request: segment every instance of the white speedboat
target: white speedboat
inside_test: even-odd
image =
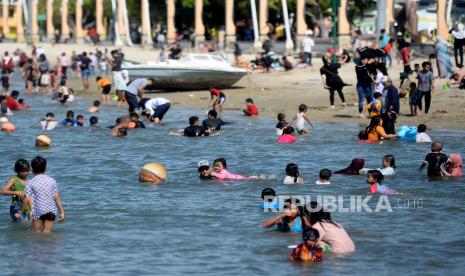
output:
[[[138,64],[127,62],[123,63],[122,69],[128,71],[129,78],[132,80],[139,78],[153,78],[155,81],[155,89],[168,90],[201,90],[206,89],[210,86],[221,89],[233,87],[232,86],[237,82],[247,73],[246,69],[234,67],[229,63],[219,54],[214,53],[204,54],[188,54],[179,60],[169,60],[166,62],[155,62],[149,61],[145,64]]]

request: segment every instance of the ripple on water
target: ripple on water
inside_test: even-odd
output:
[[[355,134],[361,127],[357,124],[319,124],[308,138],[299,137],[299,142],[293,145],[275,144],[274,120],[266,118],[244,118],[234,111],[225,111],[224,118],[234,123],[224,126],[224,136],[195,139],[168,136],[167,132],[185,127],[188,116],[204,116],[204,111],[172,108],[167,115],[165,126],[150,126],[145,130],[130,130],[127,138],[112,138],[106,128],[91,133],[86,129],[59,127],[49,133],[54,141],[51,148],[43,150],[34,147],[35,136],[44,132],[39,127],[38,120],[48,112],[53,112],[60,119],[70,109],[88,118],[87,109],[92,100],[84,97],[69,107],[63,107],[49,102],[44,96],[25,97],[33,107],[26,113],[19,112],[12,118],[19,130],[11,134],[1,133],[2,151],[0,177],[5,180],[12,175],[14,161],[20,158],[32,159],[36,154],[48,158],[49,174],[57,180],[66,212],[66,221],[56,225],[55,233],[49,236],[31,234],[28,223],[11,224],[8,214],[9,197],[0,197],[4,212],[0,225],[0,250],[8,253],[8,258],[1,258],[0,263],[5,274],[81,274],[84,270],[102,274],[211,274],[219,271],[223,274],[345,274],[349,271],[367,275],[376,274],[459,274],[464,253],[463,201],[465,197],[463,178],[452,178],[445,181],[430,181],[418,173],[418,167],[429,149],[429,145],[393,141],[380,144],[355,143]],[[313,186],[321,168],[339,169],[347,166],[354,156],[366,158],[366,167],[375,168],[381,166],[381,156],[394,153],[397,165],[397,175],[386,180],[387,184],[400,191],[401,195],[389,197],[393,212],[369,213],[365,212],[333,213],[332,217],[349,232],[357,246],[357,252],[348,256],[326,255],[322,264],[292,264],[287,261],[290,250],[287,246],[299,243],[302,236],[277,233],[272,229],[262,229],[261,222],[272,215],[258,210],[261,190],[270,186],[281,195],[333,194],[366,196],[368,185],[364,176],[333,176],[331,186]],[[264,180],[233,182],[199,181],[196,169],[198,160],[206,159],[211,162],[218,157],[226,158],[230,171],[246,175],[264,175]],[[169,171],[166,184],[154,185],[138,182],[138,171],[147,162],[162,162]],[[445,151],[463,153],[464,131],[432,130],[430,136],[446,141]],[[286,163],[297,162],[306,185],[281,185]],[[114,107],[104,107],[98,115],[102,127],[111,126],[119,114]],[[18,268],[11,259],[20,259],[29,265],[24,268]],[[373,208],[377,197],[369,205]]]

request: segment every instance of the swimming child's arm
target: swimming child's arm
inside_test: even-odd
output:
[[[168,135],[175,136],[183,136],[184,130],[182,129],[180,129],[176,131],[172,131],[168,133]]]
[[[305,120],[306,121],[310,124],[311,127],[315,127],[304,113],[303,117]]]
[[[429,165],[428,161],[424,160],[421,165],[419,169],[419,171],[422,171],[423,170],[425,166]]]
[[[55,192],[53,198],[54,196],[54,200],[60,212],[60,217],[59,221],[63,221],[65,218],[64,208],[63,208],[60,196],[59,196],[58,192]]]

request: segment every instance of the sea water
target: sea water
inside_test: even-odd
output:
[[[115,106],[103,106],[98,114],[87,113],[93,97],[79,97],[68,107],[64,107],[44,96],[25,97],[32,107],[9,118],[18,126],[15,133],[0,133],[1,154],[0,165],[0,180],[5,183],[13,174],[14,162],[21,157],[30,160],[39,154],[48,159],[48,174],[56,179],[67,219],[62,223],[56,223],[52,235],[32,234],[29,223],[12,223],[9,214],[10,197],[0,197],[0,264],[3,274],[122,274],[126,275],[145,274],[258,274],[273,275],[296,274],[332,275],[349,274],[367,275],[422,274],[463,274],[465,250],[464,204],[465,193],[464,178],[430,181],[417,170],[431,145],[397,141],[369,144],[356,142],[356,135],[362,126],[355,124],[318,124],[309,137],[300,137],[297,143],[289,145],[276,143],[274,120],[266,117],[246,118],[237,111],[224,111],[224,120],[232,123],[224,126],[222,136],[192,138],[168,136],[168,132],[186,127],[189,116],[205,117],[205,110],[180,109],[174,105],[166,114],[163,126],[150,126],[146,129],[129,130],[127,138],[112,137],[106,126],[114,125],[114,120],[124,113],[118,113]],[[287,258],[290,252],[288,246],[301,243],[301,234],[285,234],[261,227],[261,223],[274,215],[258,209],[261,190],[267,187],[275,189],[279,195],[342,195],[346,205],[350,204],[350,196],[367,196],[368,185],[364,176],[332,176],[331,185],[321,186],[314,185],[320,169],[328,168],[334,171],[346,167],[354,157],[366,158],[366,167],[378,168],[385,154],[394,154],[397,165],[396,176],[386,180],[386,184],[402,193],[388,197],[392,211],[333,212],[331,217],[348,231],[358,249],[350,256],[325,255],[323,263],[315,264],[290,263]],[[200,160],[212,161],[220,157],[226,158],[229,171],[247,175],[261,175],[263,179],[238,182],[199,181],[196,164]],[[53,112],[58,119],[63,119],[67,110],[84,115],[87,121],[92,114],[98,116],[102,129],[90,132],[89,128],[59,127],[51,131],[41,130],[39,120],[48,112]],[[159,186],[138,182],[138,171],[147,162],[159,162],[167,166],[168,180]],[[464,154],[464,132],[438,129],[428,132],[433,139],[445,142],[444,152]],[[298,163],[305,185],[281,185],[286,164]],[[54,141],[49,149],[34,148],[34,138],[41,133],[49,133]],[[378,202],[375,196],[370,206]]]

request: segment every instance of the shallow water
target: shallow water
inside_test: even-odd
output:
[[[32,235],[29,223],[12,224],[8,212],[10,198],[0,197],[0,245],[2,274],[80,274],[84,272],[99,274],[218,274],[349,274],[463,274],[465,250],[465,227],[463,218],[465,191],[463,178],[444,181],[430,181],[418,172],[418,166],[429,151],[429,145],[391,141],[381,144],[355,143],[355,135],[361,127],[356,124],[319,124],[309,136],[292,145],[275,144],[274,120],[267,118],[244,118],[235,111],[225,111],[224,118],[233,123],[224,127],[225,136],[202,138],[171,137],[167,135],[168,131],[185,127],[188,115],[204,116],[204,110],[180,110],[174,107],[167,113],[165,126],[157,126],[142,130],[130,130],[127,138],[112,138],[107,129],[91,132],[86,128],[57,128],[49,132],[53,139],[53,145],[48,151],[34,148],[34,136],[45,132],[41,129],[38,120],[51,110],[60,120],[69,108],[87,117],[91,99],[78,97],[76,102],[68,108],[50,102],[45,96],[26,97],[33,107],[27,112],[19,112],[10,118],[19,128],[14,134],[0,133],[2,149],[0,179],[5,182],[13,173],[14,161],[22,157],[30,160],[37,155],[46,156],[49,166],[48,174],[57,180],[66,215],[66,222],[56,224],[52,235]],[[365,157],[367,167],[377,168],[384,154],[394,154],[398,165],[397,175],[386,183],[403,194],[389,197],[393,212],[369,213],[365,212],[333,213],[333,218],[349,232],[357,247],[356,253],[350,256],[325,255],[324,263],[305,265],[287,262],[290,251],[286,246],[300,243],[300,235],[281,234],[261,227],[261,222],[272,215],[257,209],[262,188],[273,187],[280,195],[337,194],[366,196],[368,188],[364,176],[334,176],[330,186],[313,185],[320,169],[326,167],[334,170],[345,167],[353,157]],[[230,171],[248,175],[263,175],[276,178],[269,180],[218,183],[214,181],[201,182],[197,177],[196,162],[202,159],[212,160],[219,157],[226,157]],[[147,162],[162,162],[170,173],[166,184],[154,185],[138,183],[138,171]],[[464,154],[464,131],[432,130],[429,135],[446,142],[445,152]],[[286,163],[296,162],[307,184],[298,186],[285,186],[280,183]],[[103,108],[98,115],[101,126],[110,126],[118,115],[114,106]],[[422,200],[421,208],[411,208],[414,200]]]

